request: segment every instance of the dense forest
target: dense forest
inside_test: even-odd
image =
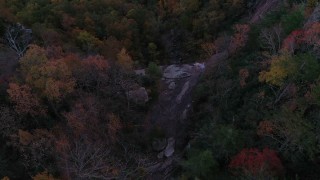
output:
[[[293,179],[320,179],[320,0],[0,0],[0,179],[68,180],[107,179],[202,179],[246,179],[250,180]],[[179,71],[183,68],[189,68],[188,74],[184,70],[174,82],[168,70]],[[174,107],[169,113],[163,110]],[[161,118],[153,117],[162,113]]]

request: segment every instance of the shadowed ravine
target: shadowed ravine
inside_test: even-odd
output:
[[[204,67],[200,67],[202,64],[192,64],[172,65],[168,66],[164,69],[163,76],[160,83],[160,93],[157,101],[152,108],[149,114],[149,119],[148,120],[151,126],[156,126],[163,130],[167,138],[173,137],[177,140],[176,145],[181,148],[183,142],[179,142],[179,140],[183,141],[186,135],[186,128],[188,125],[188,119],[190,112],[192,109],[192,93],[198,82],[201,76],[206,69],[211,69],[221,61],[228,57],[227,52],[223,52],[217,54],[213,56],[204,63]]]
[[[172,65],[168,66],[164,69],[163,76],[160,83],[160,93],[157,102],[155,102],[149,113],[147,121],[148,123],[147,131],[151,131],[155,128],[161,129],[164,133],[169,145],[171,140],[171,147],[167,145],[165,149],[158,154],[158,158],[165,156],[168,158],[159,161],[159,162],[147,169],[150,175],[148,179],[165,179],[169,176],[176,166],[176,162],[181,158],[179,151],[184,149],[188,142],[188,128],[190,124],[190,120],[189,116],[192,109],[192,94],[194,89],[198,83],[201,76],[206,70],[214,68],[217,65],[224,60],[228,58],[228,52],[223,52],[215,55],[210,58],[203,64],[192,64]]]

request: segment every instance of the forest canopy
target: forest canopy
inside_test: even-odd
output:
[[[6,179],[170,179],[319,179],[320,130],[320,4],[318,0],[157,0],[0,0],[0,178]]]

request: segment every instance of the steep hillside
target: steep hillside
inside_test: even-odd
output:
[[[318,0],[164,0],[155,1],[129,0],[0,0],[0,179],[73,179],[77,180],[98,179],[313,179],[319,179],[320,131],[320,6]]]

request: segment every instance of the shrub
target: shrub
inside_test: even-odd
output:
[[[159,66],[153,62],[149,63],[147,70],[147,72],[150,76],[151,78],[155,80],[159,79],[162,75],[161,70]]]
[[[212,152],[207,150],[201,152],[192,154],[187,161],[183,162],[182,165],[182,166],[186,172],[187,175],[192,177],[203,178],[207,178],[212,177],[214,172],[217,170],[218,164],[214,158]]]
[[[281,23],[283,26],[284,31],[286,34],[290,34],[293,30],[298,29],[302,26],[304,19],[304,14],[302,10],[303,9],[299,9],[282,16],[281,19]]]

